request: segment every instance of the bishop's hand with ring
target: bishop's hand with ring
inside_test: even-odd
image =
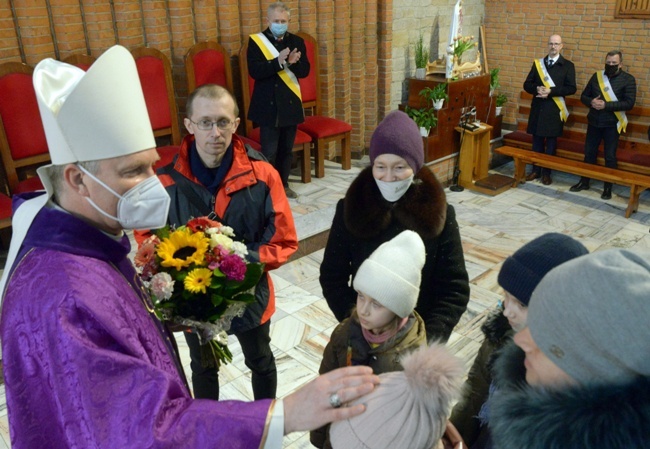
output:
[[[334,408],[340,408],[342,404],[339,395],[336,393],[332,393],[334,394],[331,394],[329,399],[330,405]]]
[[[379,377],[372,374],[372,369],[365,366],[356,366],[337,369],[321,375],[297,391],[288,396],[284,400],[285,434],[297,431],[313,430],[331,422],[347,419],[360,414],[365,410],[365,405],[359,404],[347,407],[343,405],[371,392],[379,382]]]

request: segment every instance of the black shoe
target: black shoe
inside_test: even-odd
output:
[[[581,179],[580,182],[570,187],[570,191],[572,192],[576,192],[584,190],[589,190],[590,188],[589,180]]]
[[[611,191],[612,189],[612,184],[610,183],[605,183],[604,187],[603,192],[601,195],[601,199],[606,200],[607,200],[611,199],[612,195]]]
[[[542,178],[542,184],[545,185],[550,185],[552,184],[552,180],[550,176],[551,175],[543,175]]]
[[[296,199],[298,198],[298,194],[289,187],[288,186],[283,189],[285,189],[285,193],[288,199]]]
[[[540,173],[533,171],[527,175],[525,179],[527,180],[525,181],[532,181],[540,177]]]

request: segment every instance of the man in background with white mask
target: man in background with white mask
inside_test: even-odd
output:
[[[310,430],[363,412],[364,406],[332,408],[330,397],[335,394],[344,404],[372,390],[376,379],[362,366],[322,376],[281,401],[266,400],[253,403],[193,400],[167,330],[153,313],[153,305],[128,257],[131,244],[122,229],[161,227],[166,223],[170,199],[152,169],[158,157],[135,63],[127,49],[117,46],[108,49],[87,72],[53,59],[44,59],[34,70],[34,86],[53,164],[37,171],[47,191],[14,198],[13,237],[0,288],[3,303],[0,324],[4,374],[12,448],[115,447],[119,448],[218,447],[280,449],[283,435],[296,430]]]
[[[248,45],[247,56],[248,72],[255,81],[247,118],[260,126],[260,141],[262,152],[273,166],[278,170],[288,198],[297,198],[297,194],[289,187],[288,180],[291,168],[292,152],[298,124],[304,122],[304,112],[297,78],[304,78],[308,76],[310,67],[303,38],[287,32],[290,16],[290,9],[283,2],[275,2],[268,7],[267,28],[262,32],[250,36]]]
[[[357,293],[350,282],[361,265],[381,244],[390,240],[405,230],[417,232],[425,244],[426,259],[422,272],[422,283],[415,309],[424,320],[428,339],[446,341],[465,310],[469,299],[469,284],[458,225],[453,206],[447,203],[444,190],[432,171],[424,165],[424,148],[418,125],[403,111],[391,111],[378,125],[371,138],[369,152],[371,166],[364,169],[352,183],[344,198],[338,202],[320,270],[320,282],[324,296],[337,319],[341,321],[347,317],[356,303]]]

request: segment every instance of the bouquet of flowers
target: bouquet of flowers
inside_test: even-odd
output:
[[[242,315],[247,304],[254,301],[254,289],[263,273],[264,264],[248,262],[245,257],[248,253],[245,244],[233,240],[235,235],[232,229],[206,217],[193,218],[185,225],[174,229],[167,227],[153,231],[153,235],[143,242],[135,255],[135,264],[145,285],[151,294],[155,311],[158,317],[173,324],[187,327],[198,334],[203,347],[203,362],[210,366],[232,361],[232,355],[227,346],[227,332],[234,317]]]
[[[452,48],[453,54],[457,59],[457,63],[460,65],[463,54],[467,51],[475,47],[478,47],[478,43],[473,41],[475,36],[460,36],[460,35],[454,38],[454,42]]]

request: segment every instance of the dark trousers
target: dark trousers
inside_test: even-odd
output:
[[[544,153],[550,155],[555,155],[557,147],[557,137],[546,137],[533,135],[532,146],[533,151],[540,153]],[[550,176],[551,172],[550,168],[544,168],[534,165],[532,171],[542,176],[546,175]]]
[[[604,147],[605,163],[606,167],[617,168],[616,152],[620,135],[619,134],[616,126],[610,127],[605,127],[601,128],[590,125],[588,125],[585,143],[585,153],[584,162],[596,164],[598,149],[601,141],[603,141]]]
[[[252,387],[255,400],[271,398],[275,399],[277,387],[277,372],[274,356],[270,347],[270,319],[264,324],[245,332],[235,334],[241,346],[246,366],[252,371]],[[198,336],[194,333],[183,332],[190,350],[193,390],[195,398],[219,399],[219,392],[218,369],[213,367],[209,368],[203,367],[201,363],[201,351]]]
[[[279,173],[284,187],[288,186],[288,180],[291,167],[294,143],[297,130],[297,126],[278,127],[260,126],[260,142],[263,154],[276,169]]]

